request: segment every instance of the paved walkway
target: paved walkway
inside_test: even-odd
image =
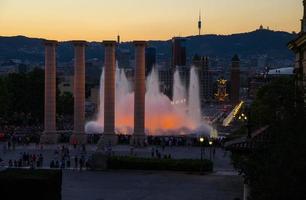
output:
[[[69,171],[65,171],[63,175],[63,200],[82,200],[86,199],[91,200],[232,200],[237,197],[242,199],[243,189],[242,178],[238,176],[226,176],[206,175],[202,176],[182,173],[166,172],[134,171],[119,171],[97,172],[92,172],[88,171],[84,172]]]
[[[3,142],[0,146],[0,158],[5,159],[5,164],[6,166],[9,159],[14,160],[20,158],[21,153],[26,152],[32,154],[42,154],[44,157],[44,167],[48,167],[52,159],[53,160],[60,160],[59,156],[54,155],[54,149],[60,149],[62,144],[56,145],[45,145],[42,150],[34,144],[27,146],[18,146],[13,150],[9,150],[3,151]],[[189,147],[181,146],[177,147],[175,146],[173,147],[166,147],[164,151],[159,147],[149,147],[138,149],[133,149],[134,155],[141,157],[151,157],[151,152],[152,148],[157,148],[161,152],[162,156],[165,154],[171,154],[172,159],[200,159],[201,155],[201,151],[200,147]],[[221,148],[216,148],[215,155],[216,156],[212,156],[212,160],[214,163],[214,171],[234,171],[230,159],[230,152],[224,152]],[[130,155],[130,151],[131,147],[127,145],[119,145],[112,148],[113,153],[114,151],[114,155]],[[81,156],[81,149],[75,149],[71,146],[69,146],[71,159],[75,156]],[[91,154],[96,151],[96,145],[86,145],[87,152],[85,157],[90,157]],[[203,157],[210,160],[210,149],[206,147],[205,152]]]
[[[242,198],[242,192],[243,184],[242,179],[233,169],[231,165],[229,153],[225,154],[222,149],[216,149],[215,157],[212,159],[214,163],[214,173],[202,176],[195,174],[191,174],[180,172],[174,172],[121,170],[100,172],[71,170],[63,169],[63,183],[62,190],[63,200],[81,200],[85,199],[92,200],[179,200],[232,200],[235,198]],[[9,159],[19,159],[21,154],[25,152],[32,154],[43,154],[44,158],[44,167],[48,168],[51,160],[59,159],[59,156],[54,155],[54,150],[62,145],[46,145],[42,150],[34,145],[24,146],[19,146],[14,150],[3,152],[3,148],[0,143],[0,158],[5,160],[4,164],[7,165]],[[200,147],[166,147],[164,151],[157,147],[153,147],[158,148],[161,154],[171,154],[173,159],[185,158],[190,159],[200,159]],[[130,146],[120,145],[113,148],[114,155],[130,155]],[[133,150],[136,156],[146,157],[150,157],[152,147]],[[70,146],[70,154],[72,159],[76,155],[80,156],[81,151]],[[96,149],[96,145],[88,145],[86,157],[89,157]],[[206,149],[204,157],[209,159],[210,155],[209,149]]]

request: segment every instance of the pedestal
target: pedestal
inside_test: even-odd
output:
[[[59,139],[59,134],[58,134],[55,132],[45,132],[41,135],[40,139],[40,143],[43,144],[54,144],[58,143]]]
[[[141,148],[142,147],[146,147],[147,145],[147,137],[144,135],[133,135],[130,140],[130,145],[132,145],[132,146]]]

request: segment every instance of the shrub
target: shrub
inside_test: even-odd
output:
[[[204,172],[211,172],[213,169],[213,163],[210,161],[205,159],[201,161],[202,160],[184,159],[162,159],[146,158],[117,156],[113,156],[108,159],[108,168],[111,169],[124,169],[147,170],[157,170],[178,171],[182,171],[195,172],[199,171]]]

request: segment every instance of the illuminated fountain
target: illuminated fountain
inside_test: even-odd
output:
[[[174,74],[173,89],[173,101],[160,91],[159,83],[158,72],[154,67],[151,73],[147,78],[146,85],[145,108],[145,126],[147,135],[179,135],[195,133],[210,135],[212,129],[202,118],[201,113],[198,76],[195,68],[192,66],[190,73],[190,82],[187,97],[187,91],[183,85],[178,71],[176,70]],[[132,89],[131,84],[127,79],[123,70],[117,67],[116,72],[115,124],[117,133],[124,134],[133,134],[134,102],[134,93]],[[87,133],[103,133],[104,115],[104,73],[102,71],[100,85],[100,103],[98,115],[96,120],[87,123],[85,128]]]

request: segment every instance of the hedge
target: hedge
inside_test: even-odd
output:
[[[211,172],[213,169],[213,164],[211,161],[204,159],[205,160],[183,159],[161,159],[132,157],[120,156],[113,156],[108,158],[108,169],[124,169],[147,170],[157,170],[174,171],[203,172]]]

